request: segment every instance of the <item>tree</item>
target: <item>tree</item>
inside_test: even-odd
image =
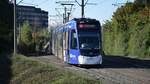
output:
[[[21,35],[21,41],[25,43],[26,45],[30,45],[32,41],[32,35],[28,21],[25,21],[22,28]]]
[[[9,50],[13,48],[13,5],[9,4],[9,0],[1,0],[0,3],[0,12],[1,10],[0,15],[0,51],[3,50],[8,49],[6,50],[10,49]]]
[[[20,53],[27,54],[33,52],[34,49],[33,48],[32,35],[30,27],[28,21],[25,21],[23,24],[22,31],[21,29],[21,34],[19,40],[20,38],[19,46],[19,50],[22,52]]]

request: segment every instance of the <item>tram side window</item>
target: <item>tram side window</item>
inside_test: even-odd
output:
[[[77,49],[77,37],[75,31],[72,31],[71,34],[71,49]]]

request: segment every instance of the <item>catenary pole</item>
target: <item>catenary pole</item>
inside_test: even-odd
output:
[[[14,57],[16,54],[16,0],[14,0]]]
[[[84,0],[82,0],[81,9],[81,13],[82,19],[84,16],[84,8],[85,4],[84,6]]]

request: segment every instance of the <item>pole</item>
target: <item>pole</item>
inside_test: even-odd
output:
[[[21,24],[19,24],[19,42],[21,42]]]
[[[84,0],[82,0],[81,9],[81,16],[83,19],[84,15]]]
[[[65,16],[63,12],[63,23],[65,23],[65,22],[64,19],[65,21]]]
[[[67,8],[65,6],[64,11],[65,11],[64,16],[64,21],[66,24],[66,20],[67,18],[66,19],[67,14],[66,16]]]
[[[70,12],[66,13],[68,14],[67,19],[68,22],[70,18]]]
[[[16,0],[14,0],[14,56],[16,56]]]

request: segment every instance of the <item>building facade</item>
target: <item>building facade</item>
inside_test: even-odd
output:
[[[17,9],[16,7],[17,11],[17,25],[18,27],[24,25],[22,24],[26,21],[30,22],[29,23],[32,28],[47,28],[48,26],[48,12],[40,9],[41,8],[36,8],[33,6],[29,6],[17,5]]]

